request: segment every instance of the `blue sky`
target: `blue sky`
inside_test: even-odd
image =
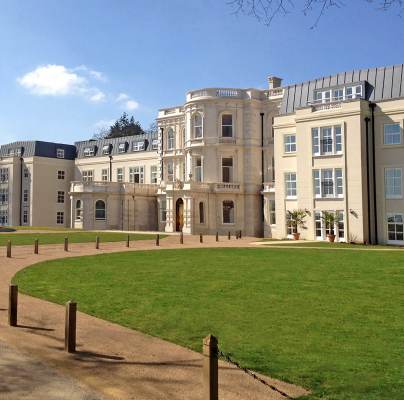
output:
[[[248,16],[234,15],[226,0],[69,0],[27,0],[23,1],[0,0],[0,144],[15,140],[34,139],[71,143],[89,138],[104,124],[116,119],[126,110],[147,128],[155,118],[158,108],[183,104],[186,91],[202,87],[265,87],[267,74],[275,74],[284,78],[284,83],[291,83],[356,68],[404,63],[404,19],[397,16],[397,12],[382,12],[362,0],[345,1],[348,5],[340,9],[335,9],[323,17],[315,29],[310,29],[315,19],[315,14],[304,17],[299,8],[304,0],[296,0],[295,11],[284,17],[280,17],[268,28]]]

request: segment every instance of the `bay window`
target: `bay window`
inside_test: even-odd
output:
[[[196,113],[193,117],[193,137],[196,138],[202,138],[203,136],[203,121],[202,116],[200,113]]]

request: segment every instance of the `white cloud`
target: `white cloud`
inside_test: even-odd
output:
[[[139,107],[139,103],[133,100],[128,100],[127,102],[126,100],[125,106],[128,111],[131,111],[137,109]]]
[[[131,98],[130,96],[125,93],[120,93],[116,98],[116,100],[115,101],[121,105],[124,109],[128,111],[132,111],[138,108],[139,107],[139,103]]]
[[[38,95],[49,95],[60,96],[72,94],[81,91],[86,84],[86,79],[60,65],[47,65],[38,67],[34,70],[17,79],[20,85],[27,89],[32,93]]]
[[[121,93],[117,96],[116,101],[117,102],[121,102],[125,101],[129,99],[129,96],[125,93]]]
[[[42,96],[64,96],[73,95],[83,97],[92,102],[97,103],[104,101],[107,97],[101,90],[91,84],[91,77],[100,80],[103,75],[97,71],[92,70],[83,65],[72,69],[70,69],[62,65],[47,64],[39,67],[17,79],[18,83],[32,94]],[[87,75],[86,77],[83,73]]]
[[[102,102],[106,100],[106,94],[101,91],[97,89],[94,92],[89,98],[90,101],[96,103]]]
[[[86,73],[91,77],[97,80],[102,82],[106,82],[107,80],[106,76],[101,72],[96,70],[91,69],[85,65],[81,65],[73,69],[73,71],[80,71]]]

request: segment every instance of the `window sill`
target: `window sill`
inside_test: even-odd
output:
[[[322,154],[313,154],[313,158],[330,158],[334,157],[335,158],[343,156],[343,154],[341,151],[340,153],[336,153]]]
[[[338,200],[342,200],[344,199],[343,195],[342,197],[338,196],[336,197],[315,197],[315,200],[328,200],[333,201]]]
[[[296,155],[296,152],[284,152],[283,157],[296,157],[297,153]]]
[[[403,143],[395,144],[387,144],[383,143],[381,146],[382,149],[389,149],[400,148],[404,148],[404,144]]]
[[[284,199],[289,200],[297,200],[297,196],[286,196],[286,198]]]
[[[402,194],[401,196],[387,196],[386,194],[386,200],[402,200],[403,198]]]

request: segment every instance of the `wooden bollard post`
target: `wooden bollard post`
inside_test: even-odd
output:
[[[69,249],[68,248],[69,245],[68,244],[68,239],[66,236],[64,239],[64,250],[66,253]]]
[[[203,236],[204,235],[200,234],[200,238],[199,239],[200,243],[203,243]]]
[[[73,302],[74,301],[70,301],[66,303],[65,329],[65,351],[73,354],[76,350],[76,321],[77,307],[77,303]]]
[[[220,241],[219,240],[219,235],[217,231],[216,233],[216,242]]]
[[[38,239],[35,239],[34,244],[34,254],[39,254],[39,243]]]
[[[160,244],[160,237],[158,233],[156,236],[156,246],[159,246]]]
[[[7,258],[11,258],[12,254],[11,256],[12,252],[11,242],[10,239],[7,243]]]
[[[181,232],[180,235],[180,244],[184,244],[183,232]]]
[[[8,311],[9,323],[10,326],[17,326],[18,303],[18,286],[13,284],[12,283],[9,287],[9,307]]]
[[[228,240],[232,239],[231,238],[231,234],[229,230],[228,235]]]
[[[239,233],[239,239],[242,239],[242,230],[240,230]]]
[[[126,246],[128,249],[130,246],[130,235],[127,235]]]
[[[203,341],[203,377],[204,387],[203,400],[218,400],[218,342],[217,338],[212,335],[206,336]]]
[[[100,249],[99,248],[100,239],[99,236],[96,236],[96,240],[95,247],[96,249]]]

